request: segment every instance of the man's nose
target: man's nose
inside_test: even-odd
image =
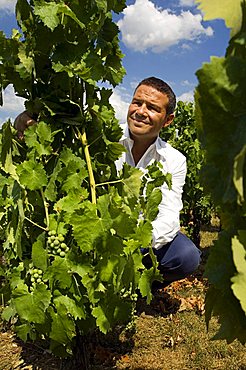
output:
[[[142,105],[138,107],[137,113],[140,115],[145,115],[146,113],[146,104],[142,104]]]

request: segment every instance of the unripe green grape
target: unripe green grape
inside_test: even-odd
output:
[[[38,278],[36,282],[39,283],[43,282],[42,281],[41,278]]]
[[[54,243],[52,242],[50,245],[51,249],[52,248],[54,247]]]
[[[62,251],[60,247],[59,250],[58,248],[56,252],[58,253],[56,254],[60,254]]]
[[[53,236],[50,236],[51,241],[54,241],[56,237],[54,236],[56,235],[51,235]]]
[[[55,239],[53,243],[55,245],[59,245],[60,244],[59,240]]]
[[[34,274],[34,270],[32,268],[30,271],[30,275],[33,275]]]
[[[35,279],[39,278],[39,274],[37,273],[36,273],[33,275]]]
[[[60,248],[60,245],[54,245],[54,251],[55,251]]]
[[[67,253],[69,250],[68,246],[67,248],[66,246],[65,252]]]
[[[61,242],[65,241],[64,240],[64,238],[62,234],[59,234],[58,236],[58,240]]]
[[[65,257],[65,252],[63,251],[60,252],[60,257]]]
[[[32,283],[35,282],[35,278],[34,277],[30,277],[32,278],[30,279]]]
[[[42,275],[43,273],[43,272],[40,268],[38,271],[39,275]]]
[[[53,236],[56,235],[56,231],[54,230],[50,230],[48,233],[49,236]]]
[[[67,247],[66,243],[61,243],[61,246],[60,244],[61,249],[64,249],[64,251]]]
[[[38,269],[34,268],[36,269],[33,269],[34,274],[37,274],[38,273]]]

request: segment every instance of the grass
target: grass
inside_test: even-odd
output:
[[[173,284],[157,293],[149,306],[144,299],[139,299],[137,307],[136,323],[135,330],[128,331],[123,328],[118,328],[106,336],[99,334],[93,338],[88,349],[90,360],[91,370],[129,369],[138,370],[246,370],[246,347],[236,341],[228,345],[225,341],[215,341],[211,339],[219,327],[215,319],[211,320],[209,332],[206,328],[204,314],[204,298],[207,287],[207,281],[202,276],[205,262],[211,245],[218,233],[214,230],[204,230],[201,234],[201,247],[203,251],[204,260],[196,274],[189,278]],[[0,334],[0,370],[28,369],[53,370],[65,369],[61,361],[33,344],[25,344],[17,340],[11,331],[2,330]],[[73,368],[77,370],[84,370],[77,367]]]
[[[237,342],[228,345],[224,342],[220,342],[210,341],[204,325],[204,319],[193,312],[182,312],[171,319],[169,318],[151,317],[147,315],[141,315],[137,323],[137,331],[135,335],[134,346],[133,350],[128,359],[129,367],[126,362],[118,361],[117,369],[128,369],[165,370],[201,370],[206,369],[241,370],[246,369],[246,361],[245,348]],[[216,330],[216,323],[212,322],[213,330]]]

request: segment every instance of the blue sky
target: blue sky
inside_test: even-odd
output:
[[[204,22],[201,13],[195,4],[195,0],[127,0],[127,6],[123,13],[114,17],[120,29],[121,50],[125,55],[123,63],[127,73],[122,83],[114,91],[111,101],[115,108],[117,117],[124,122],[128,105],[131,99],[133,89],[140,80],[149,76],[155,76],[163,79],[170,84],[180,100],[192,101],[194,88],[197,84],[195,73],[204,63],[209,61],[212,55],[224,56],[229,38],[229,31],[222,20],[217,20],[210,22]],[[12,119],[23,110],[23,100],[15,96],[13,91],[10,87],[5,90],[4,99],[4,106],[0,108],[0,124],[8,118]],[[0,0],[0,28],[7,35],[11,35],[11,29],[16,27],[15,22],[14,9],[16,0]]]

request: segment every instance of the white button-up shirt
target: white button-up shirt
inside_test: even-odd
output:
[[[132,166],[143,170],[154,161],[158,161],[162,164],[164,173],[170,173],[172,176],[172,186],[170,190],[165,182],[161,187],[162,195],[162,200],[159,205],[159,212],[156,218],[152,223],[153,231],[153,248],[159,249],[164,245],[173,240],[180,228],[179,215],[182,208],[182,194],[185,181],[186,171],[186,160],[185,156],[175,149],[169,144],[158,137],[154,143],[149,147],[136,165],[135,164],[131,151],[134,143],[129,134],[128,125],[123,126],[124,133],[120,141],[127,151],[123,153],[121,157],[116,162],[116,167],[118,171],[122,169],[123,164],[127,163]]]

